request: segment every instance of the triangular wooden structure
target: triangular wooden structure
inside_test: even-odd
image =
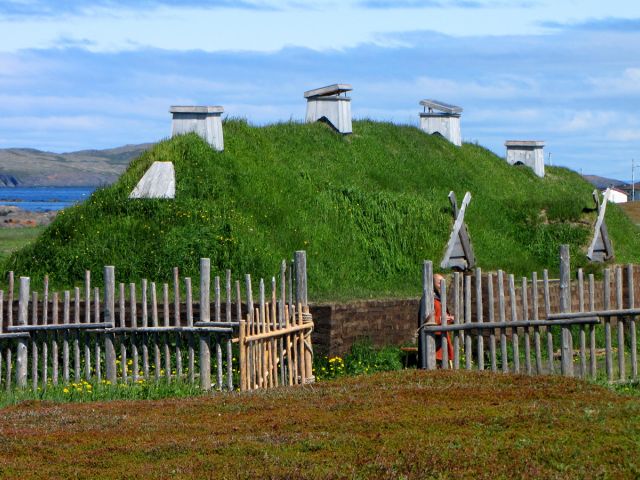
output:
[[[471,270],[475,265],[475,258],[470,238],[464,220],[465,211],[471,199],[470,191],[466,193],[459,210],[454,192],[452,190],[449,194],[449,199],[451,203],[455,220],[445,254],[440,265],[442,269],[451,268],[459,270]]]
[[[593,197],[598,211],[598,215],[594,229],[594,235],[588,251],[587,256],[592,262],[604,262],[613,259],[614,255],[612,244],[609,238],[605,221],[605,214],[606,208],[610,195],[609,187],[604,193],[603,200],[600,204],[598,190],[593,190]]]

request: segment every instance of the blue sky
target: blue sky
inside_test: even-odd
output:
[[[180,0],[101,0],[91,1],[1,0],[0,15],[0,147],[29,147],[59,152],[154,141],[167,137],[170,129],[169,105],[178,104],[224,105],[226,114],[260,124],[304,118],[303,91],[332,83],[351,83],[353,116],[417,125],[420,99],[434,98],[463,106],[462,131],[464,141],[478,142],[503,156],[505,139],[545,139],[552,162],[584,172],[629,179],[631,158],[640,158],[640,2],[615,0],[346,0],[338,1]]]

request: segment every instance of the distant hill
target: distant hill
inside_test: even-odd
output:
[[[22,148],[0,149],[0,187],[23,186],[99,186],[114,183],[131,161],[154,144],[138,144],[102,150],[87,150],[65,153],[44,152],[39,150]]]
[[[547,267],[553,275],[557,272],[559,244],[571,244],[572,268],[596,269],[585,259],[595,215],[591,194],[594,187],[568,168],[549,167],[542,179],[525,166],[514,167],[484,148],[469,143],[457,148],[439,136],[429,136],[417,128],[370,121],[354,121],[354,135],[340,136],[324,124],[284,123],[259,127],[237,120],[225,122],[225,151],[217,152],[194,134],[176,137],[158,144],[133,161],[114,185],[97,190],[86,202],[63,211],[35,242],[19,251],[0,265],[0,279],[9,269],[37,280],[48,274],[52,286],[72,286],[84,276],[85,268],[99,273],[105,265],[115,265],[119,281],[131,282],[146,278],[156,281],[170,280],[173,266],[179,266],[183,275],[197,278],[200,257],[209,257],[215,275],[229,268],[238,276],[248,272],[267,279],[280,270],[280,262],[302,248],[308,252],[309,294],[315,300],[406,296],[419,294],[422,261],[430,258],[438,267],[454,221],[447,196],[453,188],[460,199],[469,190],[473,197],[465,217],[479,266],[486,270],[503,269],[521,276]],[[176,172],[176,200],[131,200],[127,197],[153,161],[172,161]],[[619,263],[640,261],[640,231],[615,204],[607,208],[607,225]]]
[[[614,187],[622,189],[629,188],[630,190],[631,186],[627,182],[623,181],[595,175],[583,175],[583,178],[590,183],[600,190],[604,189],[608,187]]]

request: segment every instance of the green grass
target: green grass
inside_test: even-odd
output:
[[[570,243],[573,266],[588,267],[585,255],[594,216],[590,185],[576,173],[562,168],[548,168],[545,179],[537,178],[529,168],[511,166],[479,145],[465,144],[459,149],[441,138],[428,136],[416,128],[369,121],[354,122],[354,135],[342,137],[323,124],[285,123],[256,128],[239,119],[225,122],[225,152],[216,152],[194,134],[162,142],[133,162],[115,185],[97,191],[86,203],[63,211],[34,243],[11,256],[0,268],[33,277],[36,286],[45,273],[50,275],[53,287],[70,287],[82,279],[85,268],[94,271],[97,285],[104,264],[115,265],[119,281],[170,280],[172,267],[180,266],[182,274],[197,277],[199,257],[211,257],[214,273],[230,267],[237,276],[247,273],[268,278],[279,270],[279,262],[301,248],[308,252],[310,298],[317,300],[407,296],[419,294],[422,259],[440,261],[453,223],[447,196],[452,188],[461,199],[467,189],[473,196],[466,218],[479,266],[488,269],[500,268],[520,275],[556,266],[559,244]],[[150,164],[157,160],[174,162],[177,180],[176,200],[128,201],[128,195]],[[607,220],[618,262],[638,262],[639,231],[615,205],[607,208]]]
[[[35,390],[29,388],[4,390],[0,392],[0,408],[28,401],[45,401],[61,403],[74,402],[88,402],[122,400],[155,400],[167,398],[176,398],[197,397],[205,394],[198,385],[181,382],[173,382],[169,383],[162,379],[158,381],[148,381],[140,380],[134,383],[111,385],[108,381],[96,382],[88,382],[83,380],[79,382],[73,382],[67,385],[60,384],[56,385],[49,384],[46,388],[39,387]]]
[[[32,227],[30,228],[0,228],[0,261],[4,260],[12,253],[19,249],[24,247],[34,241],[40,233],[44,231],[45,227]]]

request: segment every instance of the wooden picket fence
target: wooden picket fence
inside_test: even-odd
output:
[[[635,303],[637,285],[634,278],[637,267],[632,265],[604,269],[602,281],[596,281],[592,273],[586,278],[581,268],[572,281],[568,246],[562,245],[560,252],[560,275],[556,304],[551,293],[551,282],[545,270],[541,280],[535,271],[529,278],[523,276],[520,287],[516,286],[515,277],[501,271],[485,275],[477,268],[473,276],[455,272],[449,285],[444,280],[441,284],[442,317],[438,323],[433,316],[434,298],[432,262],[425,260],[423,270],[423,295],[426,299],[424,313],[419,320],[419,367],[428,369],[446,368],[460,368],[520,373],[533,375],[558,373],[586,378],[605,378],[609,381],[637,380],[638,375],[636,319],[640,312]],[[448,358],[447,341],[452,342],[453,358]],[[447,311],[454,316],[453,323],[447,323]],[[441,350],[442,360],[436,361],[436,349]]]
[[[240,280],[232,281],[231,270],[226,271],[223,295],[220,276],[214,276],[212,303],[210,259],[200,259],[199,301],[194,303],[191,278],[180,278],[178,268],[173,269],[173,286],[142,280],[139,285],[119,283],[117,289],[114,266],[104,267],[104,288],[91,288],[91,272],[86,272],[83,286],[62,292],[49,292],[49,279],[45,278],[42,294],[30,290],[30,277],[20,277],[16,300],[13,271],[9,273],[7,295],[0,289],[0,385],[7,389],[31,387],[35,389],[81,381],[119,383],[154,381],[199,383],[202,389],[241,390],[300,384],[314,381],[311,369],[313,353],[310,335],[314,325],[307,306],[306,252],[298,251],[289,265],[283,260],[278,282],[274,276],[271,283],[271,303],[265,300],[264,280],[260,279],[260,297],[254,308],[251,275],[245,275],[245,302],[242,296]]]

